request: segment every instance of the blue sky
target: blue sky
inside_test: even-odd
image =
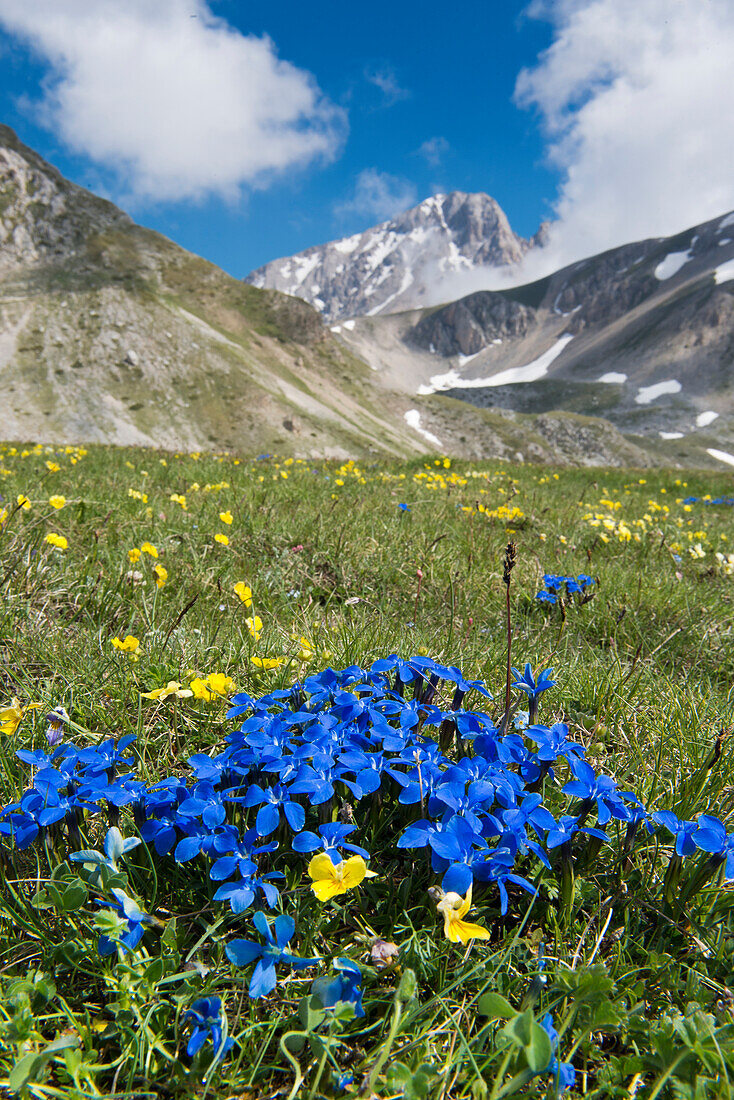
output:
[[[487,191],[500,202],[516,232],[529,237],[544,218],[555,217],[554,259],[558,262],[640,237],[669,234],[734,206],[734,124],[723,93],[734,59],[734,4],[728,0],[568,0],[461,0],[452,6],[432,0],[375,0],[369,5],[248,0],[0,0],[0,118],[71,179],[111,197],[140,220],[240,277],[263,262],[365,228],[439,190]]]

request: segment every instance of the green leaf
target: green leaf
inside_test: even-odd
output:
[[[509,1020],[513,1018],[518,1014],[506,998],[497,993],[489,992],[480,997],[478,1003],[478,1010],[480,1015],[485,1016],[491,1019],[504,1019]]]
[[[503,1033],[514,1043],[518,1046],[524,1048],[531,1043],[534,1020],[533,1011],[529,1009],[522,1013],[516,1013],[510,1021],[503,1029]]]
[[[156,985],[162,977],[164,972],[164,961],[162,957],[158,957],[151,962],[146,968],[145,973],[145,980],[152,985]]]
[[[62,1036],[48,1044],[42,1051],[28,1054],[15,1064],[9,1075],[8,1081],[10,1089],[15,1092],[19,1091],[30,1081],[38,1079],[48,1063],[54,1055],[71,1048],[77,1048],[80,1042],[79,1036]]]
[[[529,1069],[537,1073],[544,1071],[552,1059],[552,1047],[550,1039],[546,1031],[539,1024],[533,1023],[530,1042],[524,1050]]]
[[[64,912],[72,912],[77,910],[83,906],[88,901],[88,892],[86,887],[82,881],[78,879],[69,884],[63,893],[61,901]]]

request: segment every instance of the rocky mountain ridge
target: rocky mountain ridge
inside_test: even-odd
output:
[[[483,266],[502,267],[518,263],[535,242],[516,236],[500,206],[488,194],[455,192],[431,196],[416,206],[390,220],[358,234],[309,249],[291,257],[275,260],[252,272],[245,281],[257,287],[274,289],[308,300],[331,322],[362,315],[372,316],[427,305],[437,286],[451,285],[451,279]]]
[[[441,392],[482,407],[543,415],[553,409],[607,418],[622,431],[666,443],[681,461],[690,462],[717,451],[734,457],[734,213],[728,213],[671,237],[635,242],[583,260],[534,283],[498,291],[480,291],[443,306],[386,317],[359,318],[331,328],[380,375],[386,385],[424,396]]]

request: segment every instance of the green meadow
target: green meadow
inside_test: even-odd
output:
[[[472,1097],[729,1097],[734,1089],[734,912],[729,878],[734,686],[734,489],[732,477],[703,471],[545,468],[435,459],[349,463],[118,449],[0,447],[0,1013],[0,1086],[4,1094],[37,1097]],[[446,848],[400,844],[406,830],[437,821],[437,837],[455,817],[474,830],[473,853],[511,851],[512,879],[475,874],[473,888],[448,889]],[[221,766],[211,794],[204,756],[217,761],[234,737],[252,737],[243,757],[264,801],[247,792],[243,771]],[[294,835],[332,825],[367,854],[291,845]],[[613,782],[614,796],[563,791],[580,759]],[[284,715],[277,759],[252,734],[263,695],[268,717]],[[571,754],[543,757],[528,722],[566,731]],[[508,672],[508,664],[555,682],[533,701]],[[272,830],[260,812],[269,793],[296,782]],[[528,798],[569,830],[554,844]],[[252,895],[217,894],[223,884],[247,880],[254,864]],[[382,685],[358,674],[394,655]],[[578,592],[560,582],[547,600],[548,576],[586,579]],[[496,787],[472,795],[480,759]],[[321,698],[324,671],[352,669]],[[63,770],[81,752],[82,780]],[[438,760],[444,779],[411,760]],[[358,771],[383,768],[373,789]],[[346,756],[339,723],[353,730]],[[251,837],[237,849],[226,829]],[[678,833],[653,816],[674,814]],[[135,781],[147,786],[146,814]]]

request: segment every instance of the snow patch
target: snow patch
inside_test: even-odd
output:
[[[666,440],[672,440],[679,439],[684,437],[684,433],[675,431],[673,432],[659,431],[659,435],[661,439]]]
[[[367,312],[367,316],[372,316],[385,310],[388,305],[402,294],[412,283],[414,279],[413,272],[409,269],[404,272],[401,284],[397,291],[384,300],[380,305]]]
[[[691,253],[688,249],[687,251],[670,253],[658,264],[654,270],[654,276],[661,281],[666,280],[672,277],[688,262],[691,257]]]
[[[427,441],[440,448],[442,447],[441,441],[432,433],[421,427],[421,416],[419,410],[412,409],[405,412],[404,417],[407,426],[414,430],[425,438]]]
[[[731,212],[723,218],[719,224],[717,232],[725,228],[734,225],[734,212]]]
[[[716,268],[714,272],[714,279],[716,284],[720,284],[734,279],[734,259]]]
[[[550,365],[561,353],[573,337],[565,334],[550,348],[535,360],[523,366],[510,368],[488,378],[465,379],[455,370],[451,370],[444,374],[432,377],[427,385],[421,386],[416,393],[426,395],[442,390],[457,388],[482,388],[535,381],[545,376]]]
[[[333,333],[337,334],[341,333],[342,329],[342,325],[335,325],[330,327],[330,331]]]
[[[333,248],[341,254],[348,254],[354,251],[359,243],[360,239],[360,233],[347,238],[333,242]]]
[[[294,259],[293,263],[295,268],[293,277],[297,286],[301,286],[310,273],[317,267],[320,261],[320,255],[317,253],[310,256]]]
[[[348,320],[344,322],[342,327],[347,331],[352,331],[355,327],[355,320]]]
[[[462,367],[475,358],[481,353],[479,352],[467,356],[460,353],[457,357],[457,362],[459,367]]]
[[[734,455],[712,448],[707,448],[707,453],[716,459],[727,464],[734,466]]]
[[[705,427],[712,423],[720,415],[714,411],[706,411],[699,414],[696,418],[696,427]]]
[[[598,382],[608,384],[622,384],[626,382],[628,377],[625,373],[615,372],[607,372],[598,379]]]
[[[718,243],[719,246],[724,246],[729,244],[733,242],[731,238],[722,238]]]
[[[682,388],[681,384],[676,380],[668,380],[640,388],[635,398],[636,403],[642,405],[650,404],[654,400],[661,396],[668,394],[675,394],[680,392]]]

